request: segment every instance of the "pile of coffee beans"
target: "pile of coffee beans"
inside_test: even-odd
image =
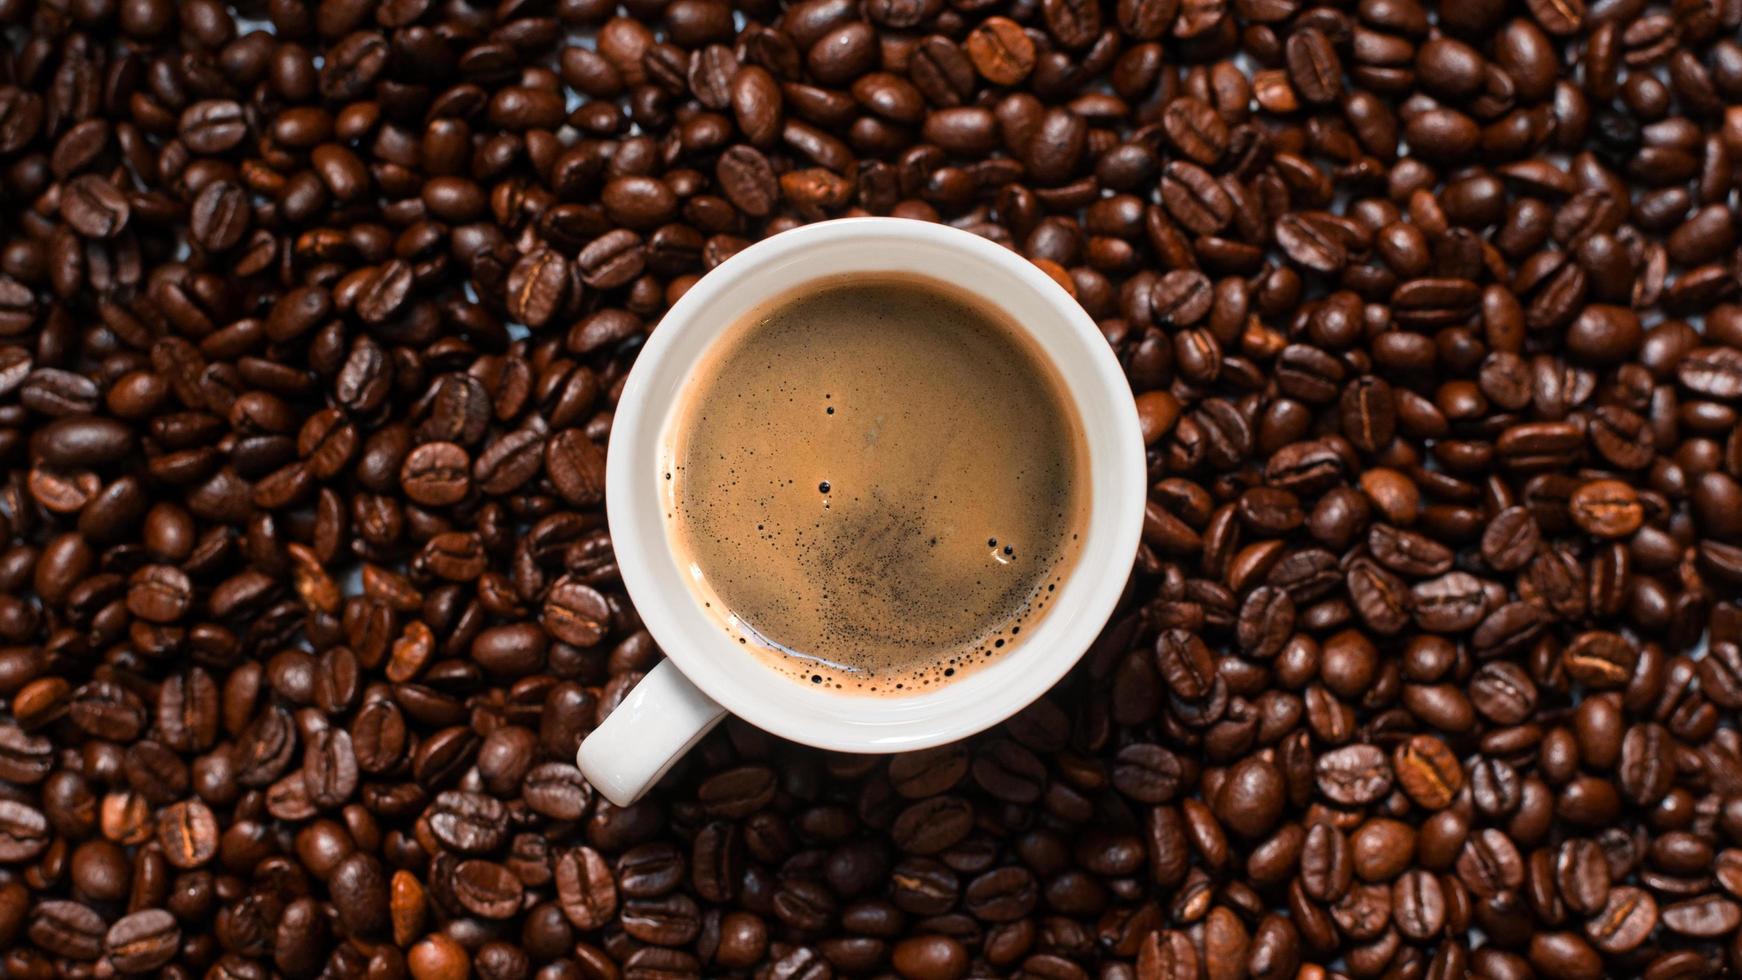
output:
[[[505,980],[1018,976],[1053,979],[1715,977],[1742,969],[1742,332],[1737,206],[1742,157],[1742,4],[1734,0],[1338,0],[531,0],[0,0],[0,976]],[[1009,245],[1053,276],[1095,317],[1130,376],[1154,481],[1133,582],[1114,621],[1072,676],[1016,719],[964,744],[893,758],[832,756],[728,722],[640,805],[615,809],[573,767],[576,744],[660,656],[621,589],[603,513],[604,450],[622,380],[660,314],[707,270],[757,239],[812,220],[863,212],[949,222]]]

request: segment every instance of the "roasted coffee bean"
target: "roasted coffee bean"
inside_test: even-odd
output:
[[[498,849],[507,839],[506,811],[500,800],[477,793],[450,790],[437,796],[432,803],[427,815],[430,831],[443,846],[459,853],[484,854]]]
[[[946,792],[966,777],[972,759],[964,746],[950,745],[932,749],[892,756],[888,765],[888,778],[892,787],[900,796],[911,799],[923,798]]]
[[[173,915],[166,910],[153,908],[135,912],[120,919],[109,927],[104,942],[105,952],[117,969],[128,974],[149,973],[169,963],[178,952],[181,936],[180,929]]]
[[[1322,104],[1335,100],[1342,93],[1342,64],[1330,40],[1321,30],[1308,27],[1291,33],[1285,46],[1288,76],[1294,87],[1307,102]]]
[[[1290,213],[1278,219],[1274,231],[1278,244],[1292,260],[1305,267],[1323,273],[1334,273],[1342,269],[1348,259],[1346,248],[1330,229],[1314,222],[1312,218]]]
[[[1485,898],[1523,884],[1524,866],[1514,842],[1498,829],[1488,828],[1475,833],[1466,843],[1456,859],[1459,878],[1474,895]]]
[[[521,258],[510,272],[507,281],[506,301],[509,315],[530,327],[541,327],[549,322],[566,300],[569,287],[569,267],[564,257],[549,249],[542,249]]]
[[[1383,750],[1373,745],[1359,744],[1340,748],[1319,756],[1315,769],[1318,788],[1322,795],[1341,805],[1359,805],[1373,802],[1390,792],[1393,777],[1391,766]]]
[[[1600,845],[1590,840],[1571,840],[1562,845],[1555,858],[1555,880],[1557,890],[1568,906],[1583,914],[1594,915],[1601,910],[1606,902],[1612,881],[1612,873]]]
[[[1480,667],[1470,681],[1469,696],[1473,707],[1485,717],[1501,725],[1518,724],[1528,718],[1536,707],[1538,696],[1536,685],[1521,668],[1508,662],[1491,662]]]
[[[1214,677],[1215,665],[1207,646],[1195,635],[1183,630],[1169,630],[1156,641],[1156,663],[1158,672],[1177,696],[1188,699],[1199,699],[1209,693]]]
[[[1002,17],[991,17],[980,24],[967,38],[964,47],[976,70],[983,78],[996,85],[1013,86],[1023,81],[1035,68],[1036,52],[1034,43],[1017,23]]]
[[[1136,743],[1122,749],[1116,757],[1112,775],[1114,787],[1124,795],[1143,802],[1162,803],[1175,799],[1189,772],[1180,757],[1160,746],[1150,743]]]
[[[1660,920],[1665,928],[1678,935],[1708,938],[1726,935],[1734,931],[1742,921],[1742,906],[1720,895],[1706,895],[1663,906],[1660,911]]]
[[[1631,678],[1639,657],[1638,652],[1632,643],[1620,635],[1604,631],[1591,631],[1578,635],[1562,658],[1569,675],[1594,688],[1617,688],[1625,685]]]
[[[1616,955],[1628,953],[1642,945],[1656,928],[1660,919],[1657,904],[1648,891],[1631,886],[1623,885],[1612,888],[1603,907],[1586,922],[1585,931],[1591,942],[1604,952]]]
[[[898,847],[905,852],[926,855],[936,854],[957,844],[971,831],[974,817],[972,807],[963,799],[950,796],[936,796],[911,804],[898,815],[891,827],[892,838]]]
[[[1502,511],[1486,526],[1481,539],[1482,556],[1489,566],[1498,571],[1513,571],[1525,565],[1533,557],[1541,543],[1540,531],[1527,508],[1514,506]]]
[[[1607,538],[1625,537],[1637,530],[1643,521],[1643,509],[1636,492],[1630,485],[1618,480],[1595,480],[1582,485],[1569,497],[1568,506],[1572,519],[1578,526],[1593,536]]]
[[[457,902],[472,914],[491,919],[507,919],[519,911],[523,892],[522,882],[507,868],[500,864],[480,859],[471,859],[458,863],[453,869],[450,887]]]
[[[610,920],[617,908],[617,891],[608,866],[598,853],[587,847],[579,847],[564,853],[556,862],[554,881],[562,911],[571,923],[582,929],[597,929]]]
[[[773,170],[766,157],[753,146],[737,145],[722,154],[716,167],[716,178],[725,197],[743,213],[757,217],[765,216],[774,210],[778,202],[779,187]]]
[[[169,863],[179,868],[190,869],[202,866],[216,855],[221,842],[218,821],[208,806],[197,800],[189,800],[174,804],[159,813],[157,819],[157,838]]]
[[[179,118],[180,136],[189,149],[202,155],[217,155],[236,147],[247,136],[248,128],[243,107],[235,101],[224,99],[212,99],[194,103],[183,110]],[[346,52],[351,52],[360,45],[347,45]]]
[[[1424,941],[1434,938],[1445,925],[1448,913],[1446,900],[1439,879],[1428,870],[1414,869],[1400,875],[1393,885],[1392,906],[1392,917],[1398,931],[1411,940]]]
[[[544,465],[545,471],[558,493],[578,506],[603,500],[605,462],[604,451],[581,430],[569,429],[556,434],[546,442]]]
[[[128,223],[132,211],[125,195],[110,182],[94,175],[87,175],[73,179],[63,190],[60,205],[61,214],[67,225],[80,234],[90,238],[102,239],[116,237]]]
[[[1170,102],[1163,116],[1164,128],[1172,145],[1196,163],[1207,166],[1216,163],[1226,151],[1229,139],[1229,131],[1226,123],[1211,105],[1192,97],[1182,97]]]
[[[986,872],[969,882],[963,896],[964,907],[974,917],[984,922],[1007,922],[1016,920],[1032,911],[1038,899],[1038,887],[1032,875],[1025,867],[1005,867]]]
[[[1184,161],[1175,161],[1166,167],[1161,184],[1162,202],[1168,213],[1178,222],[1199,235],[1211,235],[1220,231],[1234,217],[1234,204],[1220,184],[1205,169]]]
[[[627,229],[616,229],[588,243],[576,256],[575,261],[580,277],[586,285],[598,289],[614,289],[627,285],[640,275],[645,266],[643,243],[639,235]]]
[[[1392,763],[1399,786],[1417,805],[1430,810],[1438,810],[1450,805],[1463,785],[1464,775],[1462,766],[1443,741],[1430,735],[1415,735],[1394,750]]]
[[[42,853],[51,844],[50,825],[42,812],[26,804],[13,800],[0,801],[0,861],[12,864],[28,861]]]
[[[93,962],[102,954],[109,928],[96,911],[78,901],[48,900],[34,906],[26,932],[27,938],[37,947],[51,955],[73,961]]]

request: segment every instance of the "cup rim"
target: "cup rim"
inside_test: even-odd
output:
[[[1018,254],[970,232],[916,220],[868,217],[840,219],[801,226],[752,244],[703,277],[663,316],[639,353],[619,399],[610,437],[606,479],[607,517],[621,577],[654,641],[689,680],[728,711],[779,737],[825,749],[853,752],[909,751],[954,741],[1002,721],[1042,696],[1080,660],[1112,613],[1124,589],[1138,545],[1147,490],[1145,450],[1128,384],[1108,342],[1085,311],[1059,284]],[[776,671],[730,641],[686,583],[664,522],[658,474],[664,441],[676,404],[668,395],[738,319],[708,316],[709,309],[733,291],[747,290],[757,304],[792,288],[793,283],[747,287],[757,277],[773,277],[821,251],[853,246],[917,247],[911,273],[946,279],[919,265],[918,252],[956,252],[964,265],[996,266],[1045,306],[1047,325],[1010,318],[1043,349],[1074,348],[1076,383],[1061,369],[1062,388],[1083,426],[1090,462],[1090,517],[1083,544],[1048,613],[1021,645],[961,679],[908,697],[835,692],[806,686]],[[802,275],[799,283],[867,270],[836,268]],[[967,294],[1003,305],[973,283],[955,283]]]

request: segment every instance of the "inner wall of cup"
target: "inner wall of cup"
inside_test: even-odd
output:
[[[1090,485],[1089,521],[1075,568],[1057,595],[1055,608],[1024,642],[985,668],[935,689],[903,697],[859,697],[799,684],[760,663],[716,625],[668,543],[663,490],[650,496],[662,509],[639,508],[649,520],[637,521],[633,540],[660,542],[655,602],[677,621],[671,641],[659,635],[657,617],[648,616],[651,629],[688,674],[729,708],[756,721],[776,715],[832,726],[906,722],[970,700],[995,707],[1035,696],[1030,671],[1012,669],[1016,664],[1041,665],[1062,644],[1081,650],[1101,625],[1090,599],[1123,586],[1131,556],[1110,553],[1120,507],[1141,507],[1141,466],[1133,489],[1118,485],[1131,478],[1129,460],[1120,460],[1121,407],[1094,360],[1099,335],[1080,335],[1068,317],[1082,315],[1062,293],[1055,299],[1034,282],[983,254],[901,235],[857,234],[820,242],[799,251],[772,249],[745,267],[723,266],[691,290],[692,308],[674,310],[655,332],[669,343],[644,394],[646,409],[659,415],[655,437],[636,440],[633,481],[659,479],[673,426],[679,422],[684,382],[731,326],[762,303],[810,282],[854,272],[922,275],[952,285],[996,306],[1027,334],[1058,373],[1084,430]],[[671,593],[681,587],[681,602]]]

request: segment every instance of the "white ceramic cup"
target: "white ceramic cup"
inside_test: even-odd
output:
[[[1012,715],[1050,689],[1086,651],[1114,608],[1134,563],[1146,498],[1145,452],[1128,384],[1109,346],[1091,319],[1060,285],[1015,252],[967,232],[938,224],[891,218],[856,218],[818,223],[787,231],[745,249],[705,276],[665,314],[643,348],[626,382],[613,422],[606,481],[609,524],[619,570],[642,620],[668,658],[644,677],[579,749],[577,763],[594,788],[619,806],[634,802],[728,712],[785,739],[844,752],[887,753],[920,749],[964,738]],[[730,637],[701,605],[668,536],[660,483],[684,389],[727,328],[758,306],[810,281],[855,273],[918,275],[947,283],[1006,313],[1053,365],[1079,418],[1087,443],[1090,504],[1085,540],[1046,614],[1018,644],[959,680],[904,697],[854,694],[800,683],[764,664]]]

